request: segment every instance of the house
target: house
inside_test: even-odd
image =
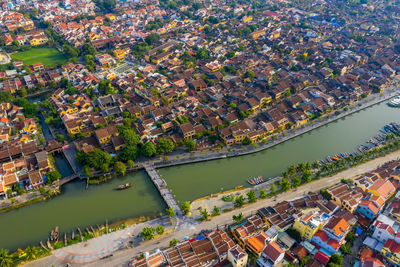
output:
[[[374,196],[370,198],[372,199],[365,199],[361,200],[358,206],[356,211],[361,215],[366,218],[372,220],[378,215],[382,208],[383,207],[384,201],[381,197]]]
[[[194,128],[191,123],[184,123],[180,125],[179,124],[179,128],[180,132],[183,136],[185,140],[187,139],[191,139],[196,133],[196,132]]]
[[[134,267],[158,267],[162,266],[166,264],[166,261],[164,257],[162,252],[154,252],[156,253],[149,255],[145,255],[147,256],[143,258],[132,262],[131,266]]]
[[[39,172],[40,171],[49,169],[51,165],[50,166],[50,161],[46,152],[47,151],[42,151],[35,153],[35,156]]]
[[[386,243],[389,239],[394,239],[394,238],[396,234],[394,230],[391,225],[380,222],[375,228],[372,237],[382,243]]]
[[[329,237],[326,232],[321,230],[322,231],[319,231],[313,236],[312,241],[314,243],[320,247],[324,249],[328,252],[332,254],[336,253],[338,250],[340,246],[339,242],[334,239],[329,238]]]
[[[381,254],[385,256],[385,258],[393,264],[398,266],[399,264],[400,266],[400,244],[399,244],[392,239],[389,239],[385,244],[381,250]]]
[[[257,262],[259,266],[270,266],[271,263],[273,267],[274,266],[283,260],[285,253],[279,246],[278,244],[273,241],[271,241],[266,247],[263,252],[261,257]]]
[[[263,251],[267,244],[269,240],[269,237],[262,231],[261,231],[248,239],[247,242],[246,246],[248,250],[257,255],[260,255]]]
[[[334,201],[343,209],[345,209],[352,213],[355,211],[362,197],[363,197],[362,190],[356,187],[351,190],[349,189],[348,185],[341,183],[331,188],[327,189],[327,191],[331,196]]]
[[[317,231],[321,230],[323,225],[326,223],[329,218],[329,215],[328,215],[323,212],[318,208],[315,209],[307,210],[303,212],[302,216],[296,218],[294,223],[293,228],[300,232],[302,238],[305,238],[311,241],[312,238]]]
[[[231,263],[233,267],[243,267],[247,266],[248,256],[248,255],[239,245],[235,245],[234,247],[228,250],[228,254],[227,258],[230,263]]]
[[[323,230],[327,233],[330,238],[334,239],[340,243],[341,245],[350,228],[350,227],[348,223],[344,218],[340,217],[332,217],[328,222],[323,228]]]
[[[38,171],[33,171],[29,172],[29,179],[31,184],[34,189],[36,189],[43,186],[44,184],[44,182],[41,175],[39,171],[37,170]]]
[[[392,183],[388,180],[379,179],[381,180],[377,180],[373,185],[368,188],[368,192],[369,192],[374,195],[380,197],[385,201],[391,197],[396,191],[396,189]]]
[[[111,138],[113,135],[117,136],[118,134],[116,127],[112,125],[102,128],[95,131],[95,135],[98,141],[101,145],[107,144],[111,142]]]

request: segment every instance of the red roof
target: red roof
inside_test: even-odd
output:
[[[317,236],[324,242],[326,242],[329,238],[327,234],[323,231],[319,230],[321,231],[319,231],[314,235]]]
[[[320,262],[325,265],[327,265],[327,264],[329,261],[330,257],[325,254],[319,250],[314,256],[316,260],[317,259]]]
[[[331,239],[326,243],[336,250],[339,248],[340,244],[334,239]]]
[[[390,239],[385,243],[384,248],[386,248],[390,251],[393,252],[400,253],[400,245],[396,243],[393,239]]]
[[[279,245],[272,241],[265,247],[264,252],[269,258],[275,262],[279,257],[280,255],[284,253],[284,252],[279,246]]]

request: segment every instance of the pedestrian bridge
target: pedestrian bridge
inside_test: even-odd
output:
[[[173,209],[176,213],[176,215],[180,215],[182,214],[179,206],[176,201],[171,192],[168,188],[166,183],[160,176],[156,170],[153,165],[145,164],[147,165],[144,165],[145,170],[160,193],[161,195],[168,207]]]

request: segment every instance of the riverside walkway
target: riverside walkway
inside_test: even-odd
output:
[[[173,208],[173,209],[176,213],[178,216],[182,214],[180,208],[172,194],[168,188],[166,183],[160,176],[156,170],[153,165],[145,164],[147,165],[144,165],[145,170],[149,176],[160,193],[165,202],[169,208]]]

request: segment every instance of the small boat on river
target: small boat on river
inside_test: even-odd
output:
[[[263,176],[257,176],[259,177],[255,177],[251,179],[248,179],[248,183],[251,185],[257,185],[264,182],[263,178],[261,177]]]
[[[132,186],[131,185],[130,183],[126,183],[126,184],[118,186],[116,189],[117,190],[123,190],[128,188]]]
[[[396,97],[387,103],[390,107],[400,107],[400,96]]]
[[[50,236],[50,241],[54,241],[58,240],[59,232],[59,228],[58,226],[53,230],[51,231]]]

